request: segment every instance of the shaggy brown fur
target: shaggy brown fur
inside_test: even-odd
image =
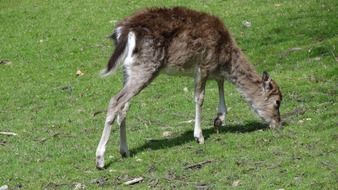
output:
[[[282,98],[279,88],[266,72],[260,77],[239,48],[221,21],[217,17],[204,13],[180,7],[173,8],[157,8],[145,9],[130,16],[118,23],[115,31],[112,36],[116,43],[116,48],[107,65],[106,74],[116,69],[117,64],[122,63],[125,71],[125,84],[123,89],[111,100],[108,111],[105,128],[97,152],[97,164],[98,168],[103,168],[103,157],[105,145],[108,139],[111,125],[117,116],[120,124],[122,138],[121,154],[128,155],[124,132],[125,128],[124,123],[128,102],[144,88],[158,75],[160,71],[169,74],[187,75],[195,77],[195,90],[196,112],[194,136],[201,143],[205,142],[200,127],[200,116],[206,80],[211,79],[218,81],[220,93],[220,102],[218,114],[215,122],[218,126],[224,123],[226,112],[223,90],[223,81],[228,80],[233,83],[260,117],[269,123],[271,127],[280,126],[280,119],[279,108]]]
[[[230,57],[226,56],[230,53],[223,50],[230,50],[233,43],[229,33],[222,23],[217,17],[211,16],[205,13],[193,11],[193,10],[177,7],[170,9],[159,8],[155,9],[146,9],[124,19],[124,20],[117,24],[117,28],[121,27],[121,41],[117,42],[116,37],[116,30],[112,36],[117,43],[117,47],[113,55],[119,55],[124,51],[119,48],[124,49],[125,45],[127,42],[127,36],[130,31],[136,32],[137,45],[133,53],[137,53],[142,47],[144,40],[151,38],[155,47],[154,48],[160,49],[168,53],[167,56],[163,57],[165,65],[171,65],[167,62],[172,62],[176,65],[184,68],[185,66],[186,59],[182,59],[181,50],[183,49],[189,52],[184,52],[185,56],[192,57],[200,57],[209,53],[208,62],[213,61],[215,63],[225,64]],[[110,61],[108,65],[107,71],[111,70],[114,66],[114,62]],[[209,63],[204,63],[202,67],[209,67]],[[171,54],[180,53],[175,57]],[[216,68],[209,68],[213,70]]]

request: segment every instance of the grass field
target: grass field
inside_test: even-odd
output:
[[[15,132],[17,136],[0,135],[0,186],[7,185],[12,189],[222,189],[337,189],[338,179],[338,138],[337,101],[338,79],[338,0],[280,1],[257,0],[253,1],[239,0],[179,0],[175,1],[135,0],[126,1],[108,0],[100,1],[0,0],[0,132]],[[121,88],[121,70],[113,76],[103,79],[98,76],[99,71],[104,68],[113,49],[112,42],[105,37],[110,35],[116,22],[122,18],[143,7],[176,5],[185,6],[217,15],[223,20],[258,71],[267,70],[279,84],[283,93],[281,112],[286,124],[284,130],[271,130],[255,116],[232,85],[226,83],[226,100],[229,110],[226,126],[217,135],[212,127],[218,101],[217,84],[212,81],[208,81],[202,121],[206,143],[201,146],[194,141],[191,123],[185,122],[194,118],[193,79],[182,77],[171,77],[162,75],[133,100],[128,116],[127,124],[129,148],[134,156],[122,160],[118,152],[118,131],[115,125],[106,153],[107,169],[100,171],[95,168],[95,152],[103,127],[106,107],[110,98]],[[144,177],[143,182],[128,187],[122,183],[136,177]],[[204,161],[211,161],[199,167],[188,167]],[[244,21],[250,21],[251,27],[242,26]],[[75,75],[78,70],[82,72],[81,76]]]

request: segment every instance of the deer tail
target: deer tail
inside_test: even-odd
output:
[[[101,75],[105,77],[112,73],[116,70],[117,66],[121,63],[123,58],[126,53],[126,48],[128,41],[128,32],[124,32],[122,29],[122,27],[117,27],[114,32],[110,37],[111,38],[114,40],[115,44],[115,48],[114,52],[110,58],[107,65],[106,70],[105,68],[102,72],[101,70]]]

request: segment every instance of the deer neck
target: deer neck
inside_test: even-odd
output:
[[[263,94],[262,83],[261,77],[259,76],[253,66],[249,62],[243,52],[237,47],[232,53],[228,71],[229,73],[229,78],[231,82],[235,84],[240,93],[244,96],[246,100],[256,112],[259,112],[260,108],[264,104],[264,99],[262,95]]]

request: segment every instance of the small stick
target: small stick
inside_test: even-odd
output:
[[[133,185],[142,181],[143,181],[143,177],[137,177],[139,178],[135,178],[131,180],[124,183],[126,185]]]
[[[188,123],[189,124],[194,122],[195,120],[194,119],[192,120],[182,121],[177,124],[183,124]]]
[[[95,117],[95,116],[104,112],[103,110],[98,110],[100,111],[97,111],[93,113],[93,117]]]
[[[212,160],[205,160],[207,161],[200,162],[195,164],[189,165],[184,168],[185,170],[189,169],[200,168],[204,165],[208,163],[210,163],[214,161]]]
[[[0,132],[1,135],[13,136],[17,136],[17,134],[12,132]]]

